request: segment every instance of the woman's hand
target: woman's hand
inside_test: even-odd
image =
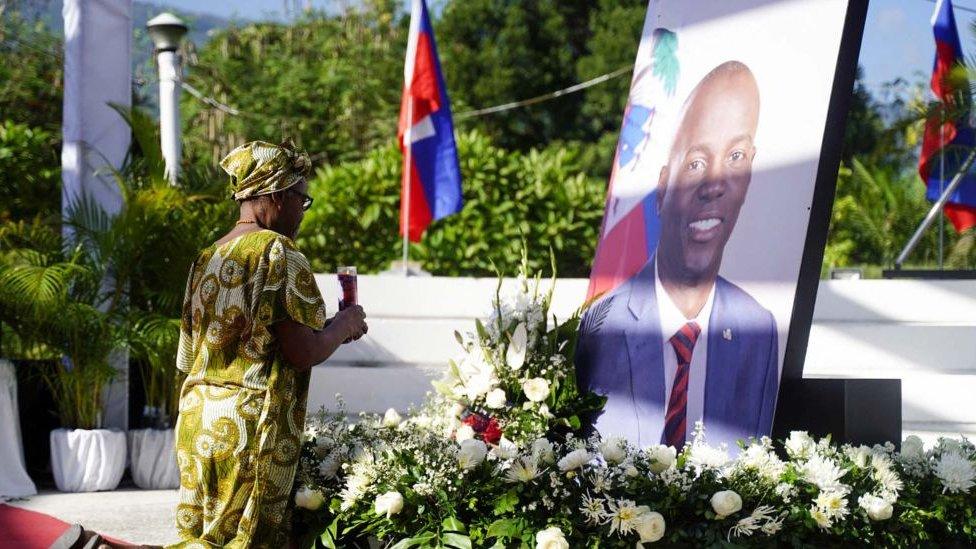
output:
[[[321,331],[314,331],[309,327],[289,319],[273,324],[272,328],[280,343],[284,358],[300,371],[305,371],[329,358],[341,344],[361,338],[368,330],[365,320],[365,314],[361,306],[356,305],[339,312],[329,320]]]
[[[334,329],[342,336],[343,342],[347,342],[360,339],[368,331],[368,327],[365,321],[365,313],[363,309],[360,305],[354,305],[337,312],[330,324],[329,329]]]

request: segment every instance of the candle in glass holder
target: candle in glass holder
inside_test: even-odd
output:
[[[357,271],[356,266],[344,266],[337,269],[337,275],[340,288],[340,298],[338,303],[338,307],[340,311],[350,306],[358,304]]]

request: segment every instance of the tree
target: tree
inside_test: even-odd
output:
[[[241,111],[241,115],[230,115],[184,94],[187,148],[212,163],[238,144],[254,139],[277,141],[290,137],[313,153],[313,160],[326,164],[363,157],[376,143],[395,135],[402,83],[402,62],[406,36],[406,23],[393,0],[371,0],[336,17],[312,12],[293,24],[259,23],[230,27],[216,34],[198,53],[189,56],[188,81],[206,94]]]

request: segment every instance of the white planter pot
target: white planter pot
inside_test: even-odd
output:
[[[173,429],[140,429],[128,431],[130,470],[135,484],[139,487],[145,489],[175,489],[179,487],[180,478],[175,451],[175,435]]]
[[[121,431],[102,429],[90,430],[76,429],[72,430],[58,429],[50,432],[51,461],[52,471],[58,490],[65,492],[88,492],[116,489],[124,472],[126,459],[126,434]]]

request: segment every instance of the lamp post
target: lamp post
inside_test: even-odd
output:
[[[180,41],[187,31],[187,26],[177,17],[170,13],[162,13],[147,22],[147,30],[154,44],[159,72],[159,100],[161,149],[165,165],[165,173],[171,184],[175,184],[178,176],[181,154],[179,101],[181,73],[181,59],[177,52]]]

